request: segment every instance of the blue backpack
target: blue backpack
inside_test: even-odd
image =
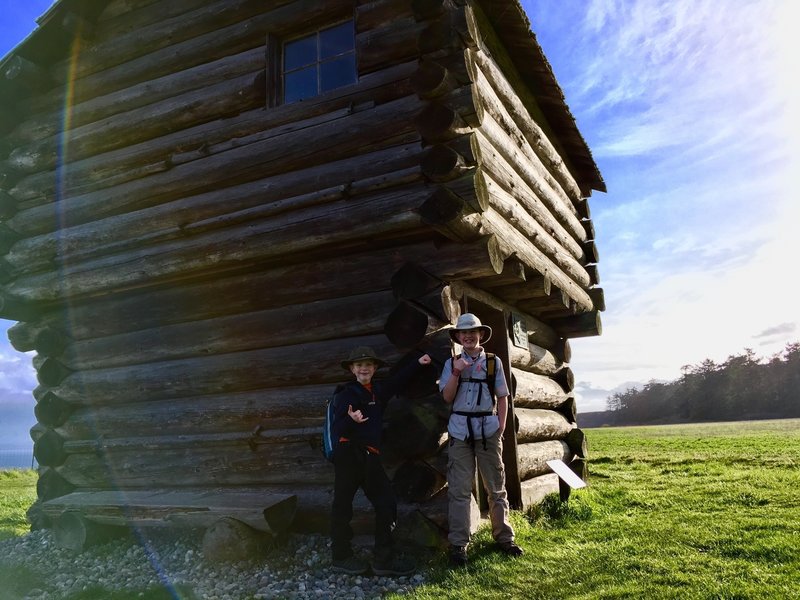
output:
[[[339,384],[335,389],[332,395],[326,400],[322,438],[322,452],[327,461],[333,462],[333,454],[339,440],[334,438],[332,430],[334,417],[333,404],[333,397],[344,388],[344,384]]]

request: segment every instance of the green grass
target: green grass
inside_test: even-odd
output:
[[[36,485],[37,475],[34,470],[0,470],[0,540],[6,539],[17,536],[29,531],[30,527],[26,517],[26,512],[36,499]]]
[[[565,506],[550,498],[528,518],[515,514],[517,537],[527,554],[514,561],[492,552],[488,531],[481,530],[471,551],[474,558],[466,569],[450,571],[437,564],[432,583],[406,596],[413,599],[478,598],[649,598],[767,599],[800,598],[800,420],[594,429],[586,431],[590,447],[590,488],[576,491]]]
[[[800,420],[592,429],[586,431],[590,449],[590,487],[574,492],[566,504],[551,497],[529,514],[512,514],[518,541],[527,553],[517,560],[495,553],[488,530],[480,529],[470,549],[470,565],[465,569],[449,570],[440,556],[425,575],[429,583],[401,597],[413,599],[511,598],[548,599],[787,599],[800,596]],[[25,532],[25,511],[35,495],[35,474],[31,471],[0,472],[0,538]],[[69,600],[96,598],[134,598],[134,594],[95,590]],[[6,574],[0,569],[0,581],[9,581]],[[150,589],[144,597],[159,597]]]

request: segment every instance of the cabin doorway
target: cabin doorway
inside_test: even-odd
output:
[[[513,376],[511,368],[509,346],[510,342],[509,327],[509,316],[502,310],[470,297],[465,296],[463,300],[464,312],[469,312],[474,314],[480,319],[481,323],[492,328],[492,336],[484,346],[485,351],[495,354],[502,364],[509,391],[513,394]],[[521,492],[521,486],[519,478],[516,443],[516,431],[513,404],[513,396],[509,395],[509,400],[505,431],[503,439],[503,457],[506,479],[506,487],[510,507],[514,509],[522,509]],[[488,500],[479,474],[477,474],[475,483],[479,507],[482,513],[488,510]]]

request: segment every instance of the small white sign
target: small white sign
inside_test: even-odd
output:
[[[578,489],[586,487],[586,483],[560,459],[554,459],[546,462],[547,465],[564,481],[573,489]]]

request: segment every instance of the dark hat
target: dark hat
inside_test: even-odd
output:
[[[387,365],[386,361],[383,360],[377,356],[372,348],[367,346],[360,346],[351,351],[347,360],[341,361],[341,366],[346,370],[350,370],[350,367],[354,362],[366,360],[370,360],[376,363],[379,368]]]
[[[465,313],[460,315],[455,326],[450,331],[450,337],[454,342],[459,343],[454,334],[457,332],[477,329],[482,332],[481,341],[482,343],[488,341],[492,335],[492,331],[491,327],[481,324],[481,321],[473,313]]]

